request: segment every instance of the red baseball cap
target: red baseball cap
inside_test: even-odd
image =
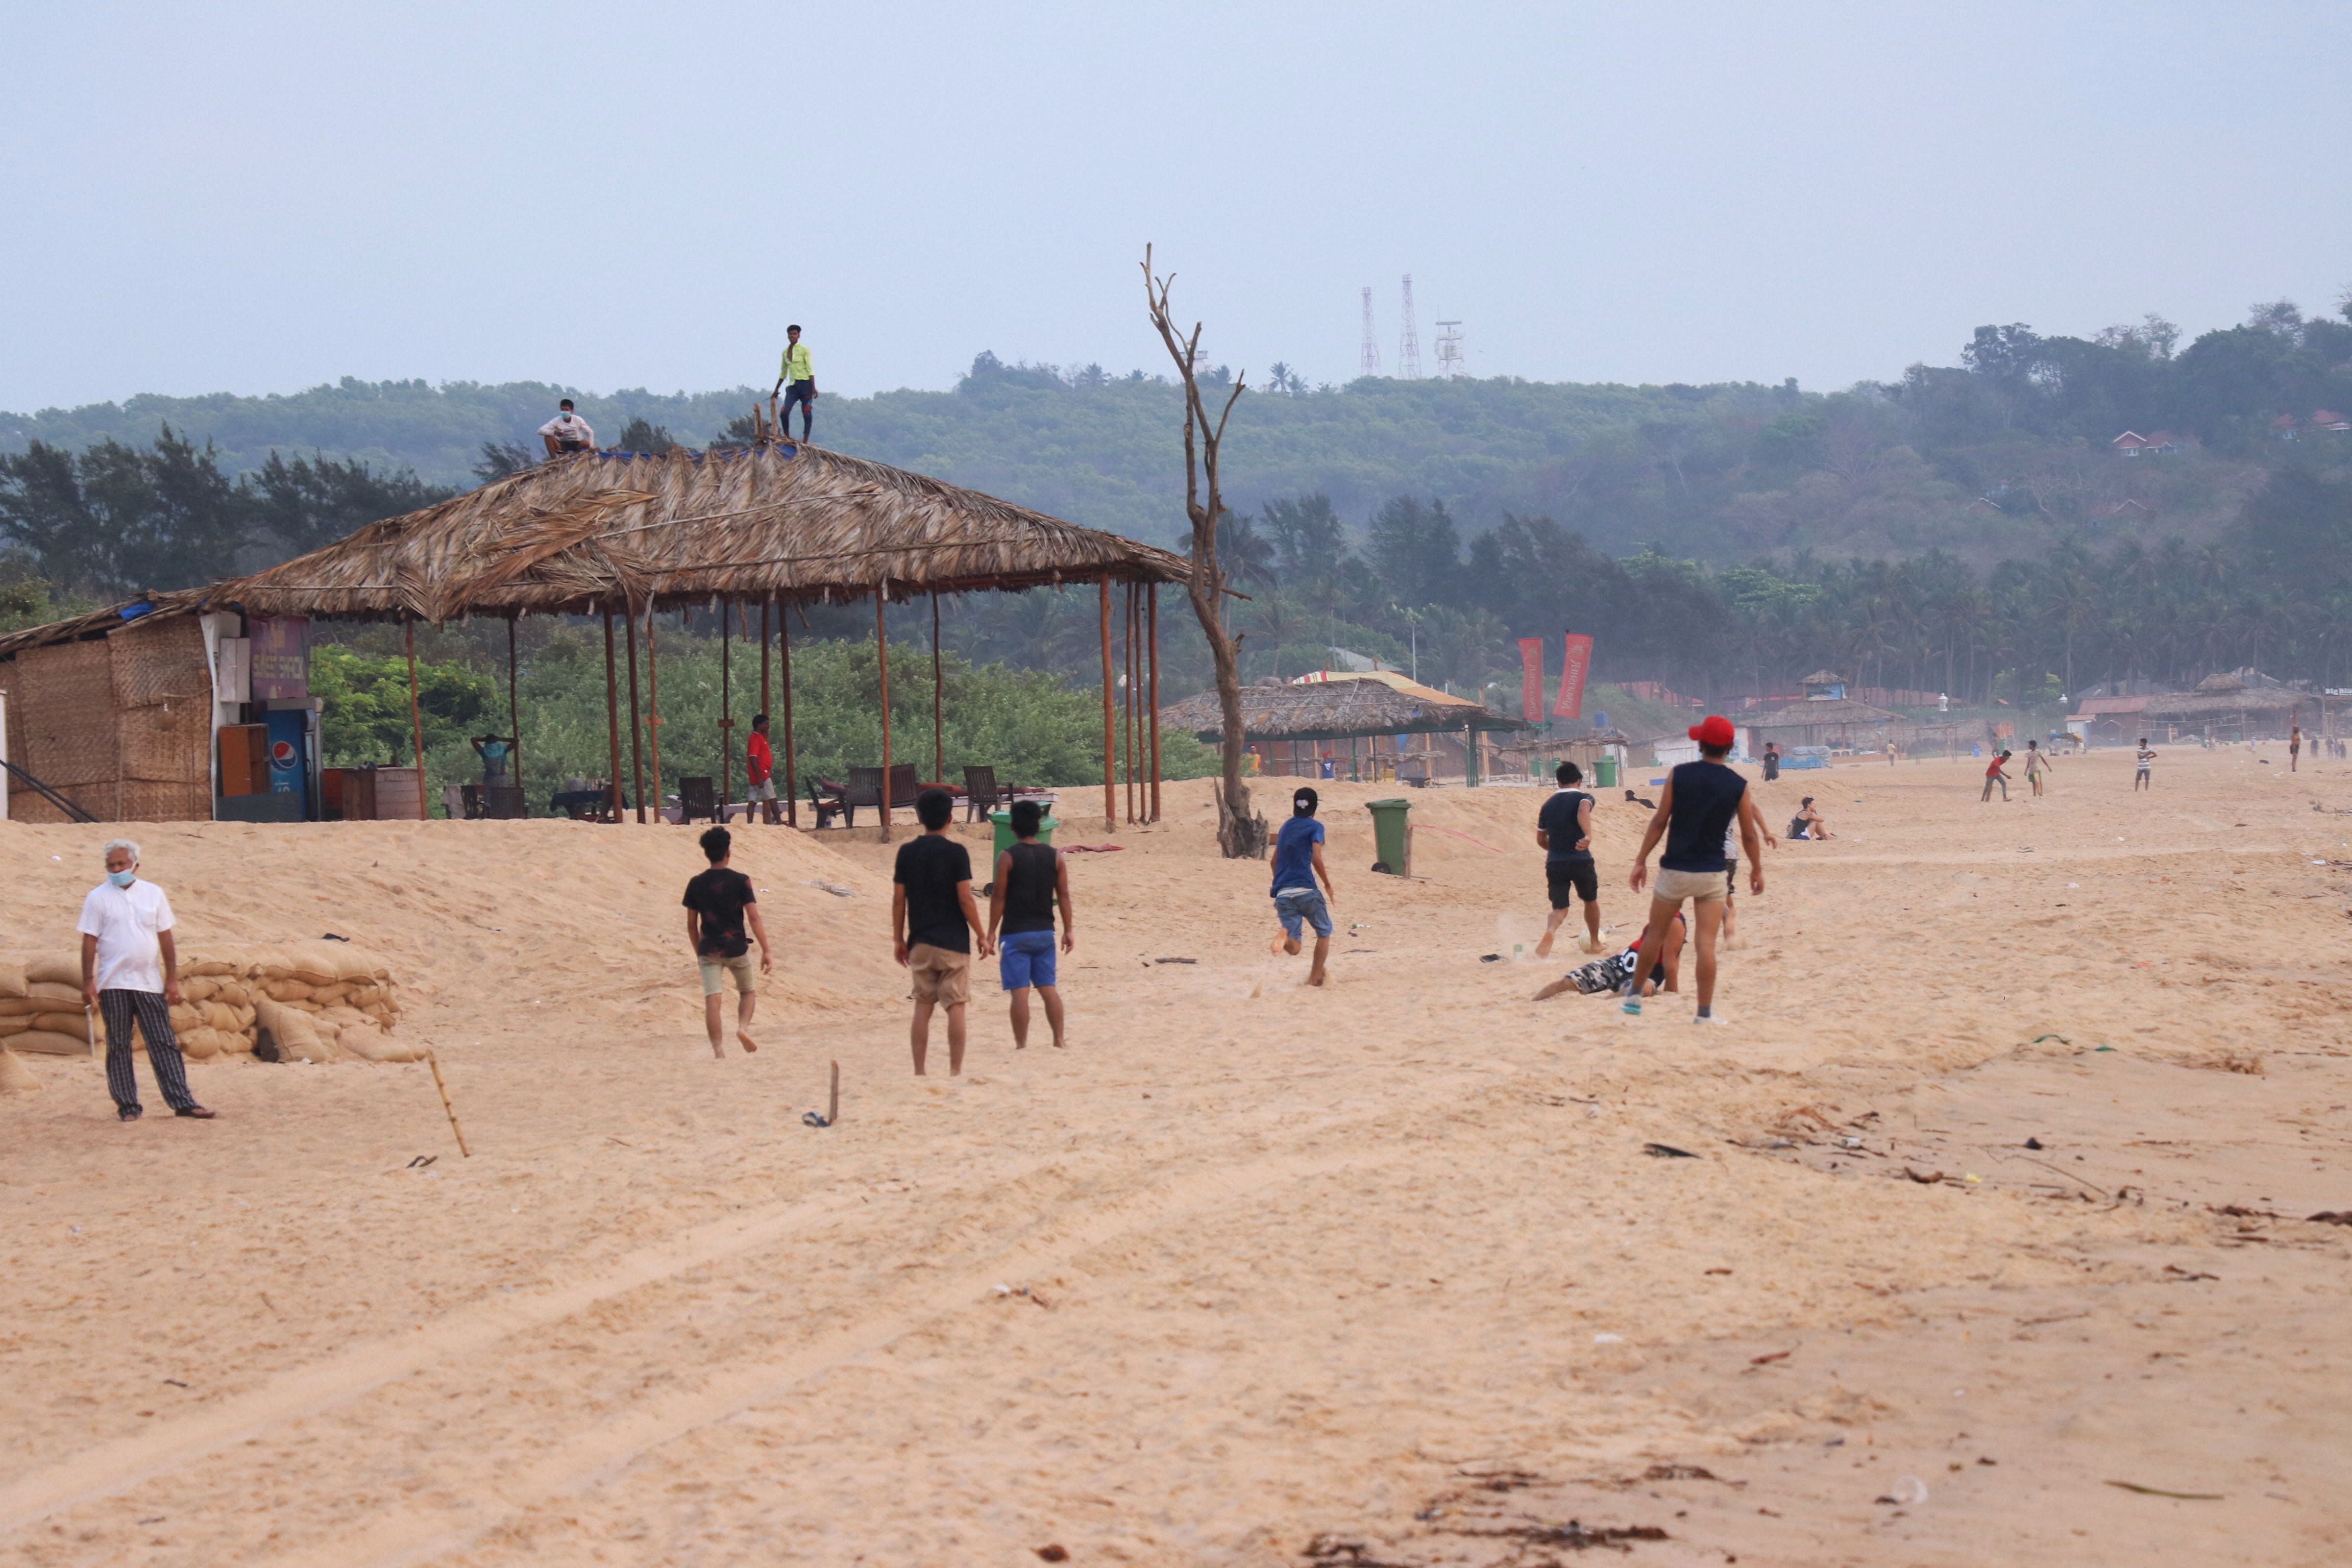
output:
[[[1699,724],[1689,729],[1687,732],[1690,738],[1704,746],[1715,748],[1728,748],[1736,742],[1736,729],[1728,719],[1720,715],[1709,715]]]

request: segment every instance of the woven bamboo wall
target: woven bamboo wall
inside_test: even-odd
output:
[[[10,759],[103,820],[203,820],[211,817],[210,675],[200,625],[191,616],[153,617],[100,638],[25,649],[0,670],[10,697]],[[36,823],[67,820],[57,807],[10,778],[9,816]]]

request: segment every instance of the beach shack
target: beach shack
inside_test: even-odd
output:
[[[1260,759],[1259,773],[1279,776],[1365,779],[1393,778],[1420,784],[1455,774],[1473,786],[1481,781],[1483,736],[1526,730],[1524,721],[1495,714],[1478,702],[1434,690],[1391,672],[1326,672],[1294,681],[1274,679],[1242,689],[1244,745]],[[1223,745],[1223,720],[1218,694],[1213,688],[1169,706],[1160,715],[1162,724],[1194,731],[1205,743]]]

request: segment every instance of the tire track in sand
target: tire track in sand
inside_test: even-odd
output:
[[[584,1430],[503,1485],[488,1473],[488,1485],[432,1513],[411,1508],[387,1513],[337,1539],[303,1545],[261,1562],[261,1568],[408,1568],[467,1548],[538,1505],[575,1498],[613,1479],[640,1457],[667,1443],[788,1394],[793,1385],[856,1356],[878,1349],[957,1306],[982,1300],[992,1280],[1055,1266],[1145,1226],[1183,1219],[1220,1201],[1245,1200],[1273,1186],[1396,1157],[1394,1149],[1381,1146],[1314,1154],[1281,1154],[1242,1164],[1223,1164],[1093,1205],[1080,1216],[1056,1223],[949,1279],[829,1331],[806,1345],[756,1363],[729,1365],[698,1387],[674,1392]]]

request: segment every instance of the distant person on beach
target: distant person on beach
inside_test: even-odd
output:
[[[86,896],[78,924],[83,994],[86,1005],[98,1010],[105,1025],[107,1084],[122,1122],[136,1121],[142,1114],[133,1061],[133,1020],[145,1041],[150,1065],[165,1102],[178,1117],[209,1121],[216,1113],[196,1102],[187,1084],[184,1057],[169,1017],[169,1007],[182,1003],[171,904],[161,888],[138,877],[142,851],[135,841],[116,838],[103,847],[106,879]]]
[[[1895,741],[1890,738],[1884,743],[1884,751],[1887,761],[1890,766],[1895,765],[1897,759],[1897,749]]]
[[[2150,748],[2148,739],[2144,737],[2139,739],[2136,758],[2136,770],[2133,784],[2134,793],[2145,788],[2152,789],[2151,774],[2150,771],[2157,753]]]
[[[2032,797],[2043,795],[2043,774],[2052,769],[2053,759],[2040,749],[2037,741],[2030,739],[2024,763],[2025,773]]]
[[[761,948],[758,973],[772,973],[772,956],[751,879],[731,868],[731,836],[727,828],[714,826],[699,837],[709,868],[689,880],[683,898],[688,938],[698,966],[704,994],[707,1030],[715,1058],[724,1059],[724,990],[728,977],[732,977],[738,995],[737,1040],[747,1054],[759,1048],[750,1031],[757,1003],[757,983],[749,950],[753,936]]]
[[[1546,929],[1535,950],[1538,958],[1550,955],[1559,926],[1566,920],[1574,898],[1581,897],[1587,937],[1581,951],[1599,952],[1600,923],[1597,873],[1590,841],[1593,798],[1579,787],[1583,777],[1578,763],[1563,761],[1555,770],[1558,789],[1539,810],[1536,839],[1547,850],[1546,875],[1550,910]]]
[[[776,389],[783,392],[783,404],[778,425],[779,434],[786,434],[794,404],[800,406],[803,423],[802,440],[809,440],[814,404],[818,395],[809,348],[802,342],[802,327],[794,323],[787,328],[787,347],[783,351]]]
[[[1293,793],[1293,816],[1284,823],[1276,838],[1271,893],[1283,933],[1275,940],[1272,950],[1295,955],[1301,952],[1304,928],[1312,927],[1316,939],[1307,984],[1320,986],[1326,983],[1328,956],[1333,928],[1326,896],[1337,896],[1324,859],[1325,828],[1314,816],[1319,804],[1318,792],[1303,785]]]
[[[1061,914],[1060,952],[1074,949],[1074,916],[1066,862],[1054,847],[1037,842],[1045,812],[1038,801],[1020,801],[1010,806],[1009,824],[1016,842],[996,858],[992,877],[987,934],[997,942],[1001,984],[1009,996],[1010,1020],[1017,1050],[1025,1047],[1030,1018],[1029,994],[1034,987],[1042,1001],[1055,1049],[1066,1046],[1064,1005],[1056,986],[1055,906]]]
[[[2291,773],[2299,771],[2299,754],[2302,749],[2303,734],[2299,722],[2292,724],[2289,741],[2290,763]]]
[[[773,778],[773,753],[768,732],[770,722],[769,714],[761,713],[755,716],[746,747],[746,800],[767,823],[773,824],[780,820],[777,792]]]
[[[2009,780],[2004,769],[2011,754],[2007,749],[2002,749],[1990,760],[1985,773],[1985,781],[1979,803],[1990,800],[1994,787],[1998,784],[2004,803],[2009,799],[2008,785]]]
[[[1724,840],[1724,854],[1726,858],[1725,900],[1721,931],[1722,941],[1727,945],[1732,943],[1736,933],[1739,821],[1736,818],[1727,828]],[[1755,825],[1766,847],[1778,847],[1779,842],[1762,820],[1760,806],[1756,806],[1751,795],[1742,796],[1742,812],[1753,811],[1756,817]]]
[[[1777,742],[1768,742],[1762,758],[1763,782],[1776,782],[1780,775],[1782,759],[1777,748]]]
[[[1826,827],[1825,820],[1815,806],[1815,796],[1804,796],[1801,801],[1800,809],[1791,819],[1788,832],[1790,840],[1827,840],[1833,837]]]
[[[1543,1001],[1573,989],[1582,995],[1622,993],[1637,969],[1644,931],[1621,952],[1586,963],[1542,987],[1531,1000]],[[1685,916],[1677,912],[1670,925],[1661,957],[1649,966],[1643,979],[1643,994],[1678,991],[1679,960],[1685,946],[1687,923]]]
[[[1729,720],[1712,714],[1687,733],[1700,744],[1701,759],[1674,767],[1643,837],[1629,881],[1633,892],[1642,893],[1649,879],[1648,858],[1664,837],[1664,847],[1642,947],[1644,952],[1662,953],[1668,928],[1686,900],[1696,904],[1697,1021],[1711,1023],[1726,866],[1723,842],[1736,818],[1749,865],[1750,893],[1761,897],[1765,887],[1756,811],[1745,779],[1724,763],[1737,736]],[[1636,1016],[1643,1009],[1638,988],[1629,981],[1621,1010]]]
[[[483,784],[487,787],[502,786],[508,784],[511,758],[516,737],[489,734],[469,738],[481,763],[483,773]]]
[[[539,429],[549,458],[593,450],[595,444],[594,432],[588,423],[575,413],[572,399],[561,399],[559,415]]]
[[[914,806],[924,834],[900,847],[895,860],[892,918],[895,958],[910,972],[914,1005],[909,1038],[915,1076],[925,1076],[929,1021],[936,1006],[947,1008],[950,1076],[960,1076],[964,1055],[972,938],[977,937],[979,956],[988,957],[993,947],[973,896],[969,851],[948,834],[953,813],[953,801],[946,790],[933,787],[919,794]]]

